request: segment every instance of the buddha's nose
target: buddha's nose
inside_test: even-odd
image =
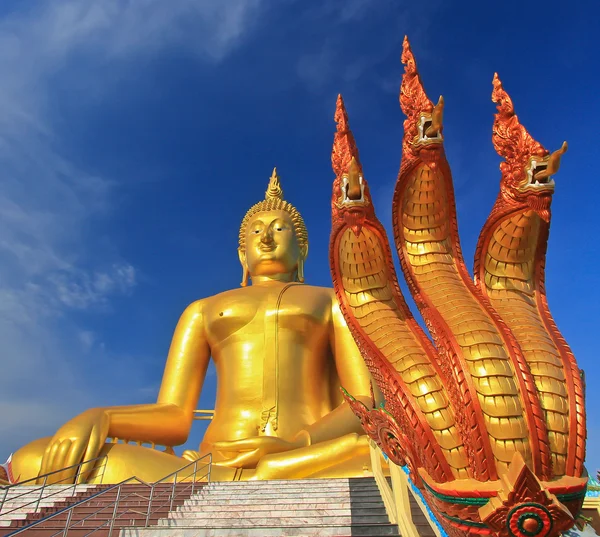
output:
[[[271,242],[273,237],[272,235],[272,231],[270,227],[266,227],[260,237],[261,242],[265,243],[269,243]]]

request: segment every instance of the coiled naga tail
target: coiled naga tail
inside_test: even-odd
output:
[[[562,150],[550,156],[518,124],[511,102],[495,76],[493,100],[500,105],[494,128],[494,145],[505,159],[500,195],[482,231],[476,255],[474,283],[465,266],[459,240],[451,172],[443,150],[443,98],[434,106],[424,91],[410,47],[406,38],[402,58],[405,68],[399,101],[405,114],[402,163],[394,195],[392,212],[395,243],[406,282],[432,336],[433,344],[413,318],[400,291],[386,232],[377,218],[341,95],[337,103],[335,118],[337,125],[332,156],[334,174],[330,260],[334,287],[345,319],[385,400],[385,407],[370,409],[345,394],[367,433],[396,464],[408,467],[411,476],[450,535],[493,534],[516,537],[544,537],[557,535],[572,525],[581,507],[587,480],[582,477],[585,446],[585,423],[582,381],[573,356],[552,319],[545,298],[543,272],[549,221],[550,177],[557,169]]]

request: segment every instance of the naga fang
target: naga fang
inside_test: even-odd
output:
[[[506,537],[553,537],[572,527],[581,509],[587,483],[584,466],[586,428],[582,377],[573,355],[550,314],[545,293],[544,268],[555,174],[567,144],[551,155],[520,125],[509,97],[495,74],[492,99],[498,106],[492,140],[503,161],[500,194],[482,230],[476,252],[474,281],[466,268],[459,241],[452,179],[443,144],[443,97],[434,106],[425,93],[410,46],[405,37],[402,59],[405,66],[400,95],[401,110],[406,114],[400,171],[394,193],[392,214],[395,245],[406,282],[432,337],[433,344],[413,317],[400,290],[387,234],[376,215],[342,97],[338,97],[335,116],[337,125],[332,152],[333,182],[330,263],[334,288],[344,316],[365,361],[385,399],[385,407],[371,409],[343,393],[369,435],[394,464],[404,466],[450,537],[473,534]]]

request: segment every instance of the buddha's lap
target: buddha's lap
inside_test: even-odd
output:
[[[268,478],[284,478],[308,476],[328,477],[347,476],[359,472],[369,464],[368,444],[366,436],[350,434],[336,439],[314,444],[308,447],[263,457],[259,464],[268,474]],[[204,462],[199,462],[194,469],[189,459],[183,458],[154,449],[135,445],[106,443],[102,449],[94,468],[86,471],[91,478],[85,480],[91,483],[117,483],[134,475],[146,482],[156,481],[185,467],[178,475],[178,480],[190,480],[194,471],[197,477],[203,477],[206,472]],[[13,472],[21,482],[38,476],[45,450],[51,437],[35,440],[17,451],[13,458]],[[216,481],[234,479],[237,471],[214,463],[211,472],[211,478]],[[245,470],[243,479],[253,478],[254,470]],[[303,470],[303,463],[309,463]],[[336,468],[330,474],[327,470]]]

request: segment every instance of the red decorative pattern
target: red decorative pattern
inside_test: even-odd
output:
[[[420,486],[420,477],[417,471],[419,466],[417,457],[413,449],[409,438],[404,434],[394,418],[388,412],[381,408],[374,408],[370,410],[362,403],[342,389],[344,397],[360,421],[365,432],[389,458],[393,463],[399,466],[408,466],[411,479]]]
[[[574,519],[571,513],[557,499],[553,494],[549,493],[517,454],[514,460],[508,475],[503,476],[504,488],[499,491],[498,497],[491,499],[488,505],[480,509],[480,513],[483,520],[500,537],[556,537],[574,524]]]
[[[507,521],[509,532],[512,537],[546,537],[551,531],[553,526],[553,522],[551,514],[548,509],[541,505],[533,503],[524,503],[516,507],[508,514]]]

